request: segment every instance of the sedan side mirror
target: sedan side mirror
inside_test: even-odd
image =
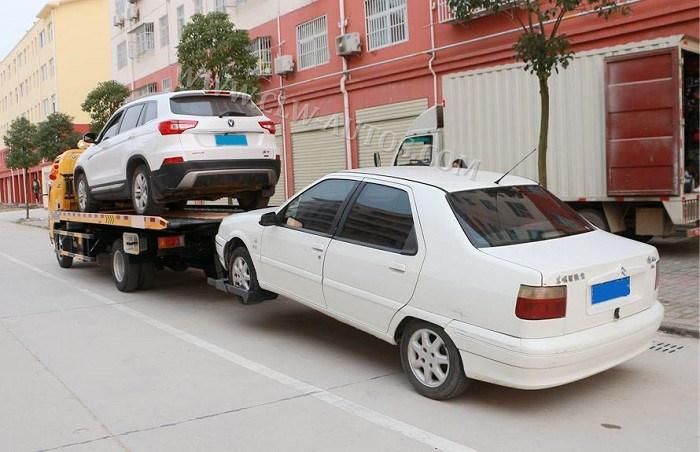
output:
[[[93,144],[96,143],[97,138],[97,134],[91,132],[89,133],[84,134],[83,139],[84,142],[89,144]]]
[[[276,212],[269,212],[264,214],[263,214],[260,219],[259,224],[262,226],[274,226],[279,225],[279,221]]]

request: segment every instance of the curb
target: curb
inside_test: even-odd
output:
[[[686,337],[700,338],[700,331],[696,328],[691,328],[677,323],[672,321],[665,322],[664,321],[661,325],[659,329],[660,331],[674,335]]]

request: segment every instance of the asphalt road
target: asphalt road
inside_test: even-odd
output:
[[[206,286],[200,272],[160,272],[155,290],[125,295],[115,289],[108,268],[85,265],[62,271],[55,261],[44,230],[12,223],[17,213],[0,213],[0,451],[48,450],[89,451],[114,450],[262,450],[355,450],[604,451],[698,451],[698,340],[658,334],[657,341],[678,346],[672,354],[654,349],[608,372],[559,388],[528,393],[477,382],[460,399],[438,403],[415,394],[401,371],[396,348],[283,298],[249,307]]]

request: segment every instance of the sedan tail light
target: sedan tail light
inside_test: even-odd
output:
[[[267,120],[265,121],[260,121],[259,124],[261,127],[269,132],[274,135],[276,132],[276,127],[274,122],[272,121]]]
[[[566,286],[542,287],[536,287],[521,285],[518,295],[515,312],[516,316],[521,319],[528,320],[540,320],[562,318],[566,316],[567,290]]]
[[[158,127],[159,131],[162,135],[168,135],[181,134],[185,131],[193,128],[197,126],[198,121],[190,120],[168,120],[160,123]]]

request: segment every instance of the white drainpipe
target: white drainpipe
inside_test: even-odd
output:
[[[277,98],[278,104],[280,108],[282,143],[282,150],[283,160],[281,169],[284,176],[284,189],[285,199],[288,199],[291,195],[288,185],[289,181],[287,167],[287,163],[289,160],[288,149],[286,141],[286,115],[283,97],[284,89],[284,78],[279,75],[279,84],[280,88]],[[277,56],[281,55],[282,49],[281,26],[280,22],[281,10],[281,0],[278,0],[277,25],[277,31],[278,47]]]
[[[343,96],[344,120],[344,129],[346,153],[346,165],[347,169],[352,169],[352,147],[350,125],[350,118],[349,95],[346,86],[348,78],[348,66],[347,59],[344,55],[342,58],[342,74],[340,82],[340,90]],[[347,20],[345,14],[345,9],[344,0],[339,0],[340,20],[339,26],[341,35],[345,34],[346,30]]]
[[[436,52],[433,50],[430,55],[430,58],[428,64],[428,68],[431,73],[433,77],[433,85],[434,105],[437,105],[438,101],[438,80],[437,75],[433,67],[433,63],[436,58]],[[429,4],[430,32],[431,36],[431,49],[435,49],[435,34],[434,11],[435,3],[431,1]]]

